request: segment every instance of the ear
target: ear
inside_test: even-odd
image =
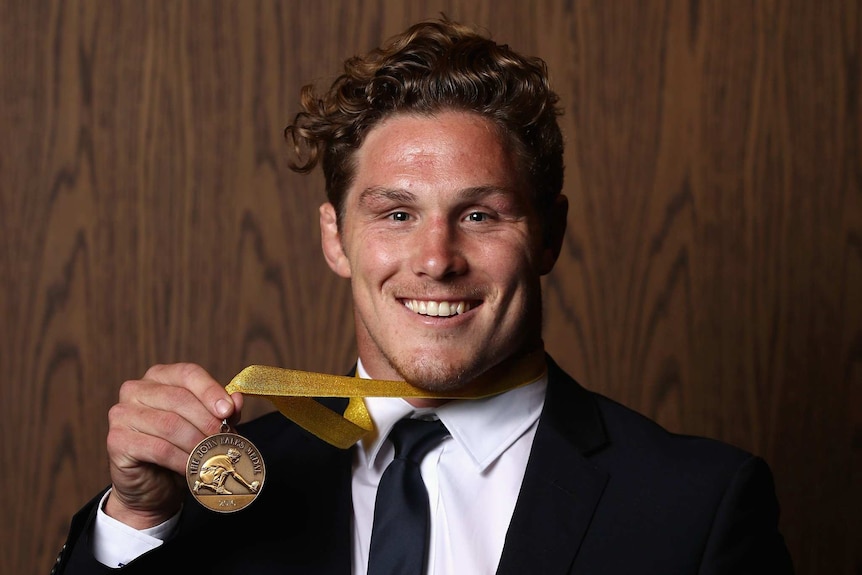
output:
[[[344,251],[338,226],[336,211],[333,205],[327,202],[321,205],[319,209],[319,218],[321,234],[321,245],[324,256],[330,268],[337,274],[342,277],[347,278],[351,278],[351,271],[349,261]]]
[[[550,273],[554,266],[560,254],[563,240],[565,236],[567,224],[568,200],[566,196],[561,194],[555,197],[553,204],[547,215],[547,220],[545,223],[543,251],[541,255],[540,272],[543,275]]]

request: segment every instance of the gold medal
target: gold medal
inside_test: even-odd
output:
[[[196,446],[189,455],[186,470],[187,483],[195,499],[205,507],[217,512],[230,513],[243,509],[255,500],[263,488],[266,473],[263,460],[258,450],[247,438],[229,431],[229,427],[225,419],[220,433],[207,437]]]

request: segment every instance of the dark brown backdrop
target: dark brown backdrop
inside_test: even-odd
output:
[[[855,0],[481,1],[94,1],[0,0],[0,315],[0,354],[3,487],[7,502],[0,532],[0,573],[47,573],[74,510],[108,481],[104,448],[107,412],[123,379],[140,376],[152,362],[198,361],[224,382],[251,362],[342,373],[354,360],[348,286],[329,272],[319,256],[316,207],[323,199],[320,176],[298,177],[286,170],[281,132],[295,110],[301,83],[331,78],[343,58],[370,47],[415,20],[440,13],[487,26],[499,40],[546,58],[565,105],[570,230],[558,269],[546,283],[547,347],[581,382],[646,413],[673,430],[715,436],[763,455],[773,467],[783,508],[782,526],[800,574],[862,573],[860,505],[862,424],[862,149],[859,138],[862,11]]]

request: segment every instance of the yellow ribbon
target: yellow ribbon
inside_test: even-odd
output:
[[[343,449],[349,448],[366,435],[374,432],[374,425],[364,403],[363,397],[391,397],[457,399],[488,397],[535,381],[544,376],[546,369],[543,348],[526,355],[506,361],[488,371],[470,385],[469,389],[446,392],[432,392],[414,386],[404,381],[388,381],[326,374],[259,365],[248,366],[235,376],[225,389],[229,393],[240,392],[244,394],[263,397],[271,401],[283,415],[326,442]],[[349,397],[348,406],[343,415],[335,412],[313,399],[317,397]]]

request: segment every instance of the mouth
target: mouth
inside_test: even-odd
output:
[[[415,313],[422,315],[438,317],[450,317],[464,313],[475,307],[475,304],[467,300],[453,301],[447,301],[404,299],[403,302],[404,306]]]

